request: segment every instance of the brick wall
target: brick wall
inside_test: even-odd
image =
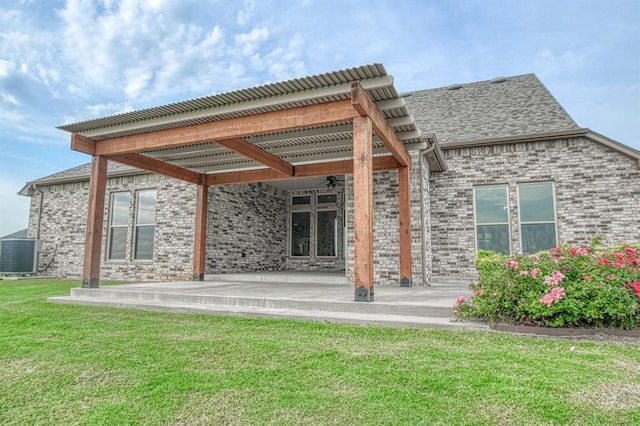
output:
[[[287,217],[287,192],[264,184],[256,184],[234,185],[209,187],[209,209],[207,233],[207,273],[225,273],[280,270],[284,269],[286,255]]]
[[[400,280],[398,201],[398,175],[397,171],[374,172],[374,284],[398,285]],[[411,221],[412,263],[413,285],[425,285],[430,279],[430,268],[423,277],[422,258],[425,250],[425,259],[429,258],[430,244],[426,233],[423,245],[423,233],[421,227],[422,218],[421,201],[424,209],[428,209],[428,169],[426,163],[421,169],[418,152],[412,152],[411,189]],[[353,248],[354,244],[353,223],[353,190],[352,179],[349,175],[346,184],[347,236],[348,256],[346,266],[348,279],[353,281]],[[425,197],[421,199],[420,194],[424,190]],[[421,178],[423,180],[422,189],[420,182]]]
[[[443,149],[449,170],[443,173],[435,173],[430,176],[431,234],[434,275],[475,275],[475,239],[473,201],[473,186],[499,183],[508,184],[511,234],[511,249],[513,253],[520,252],[517,193],[517,184],[536,181],[551,181],[555,183],[558,238],[560,244],[580,244],[596,236],[605,236],[605,244],[616,244],[626,241],[640,241],[640,172],[637,161],[587,138],[582,137],[539,142],[516,143],[479,147]]]
[[[101,278],[117,280],[165,280],[190,279],[193,247],[193,228],[195,213],[195,186],[156,175],[146,174],[108,179],[102,252]],[[44,274],[62,277],[79,278],[82,273],[88,197],[88,181],[76,183],[53,185],[40,188],[41,192],[32,197],[29,227],[29,236],[37,237],[38,221],[40,221],[40,238],[44,243],[39,265],[40,269],[48,268]],[[135,200],[134,195],[136,190],[158,188],[154,245],[154,259],[150,261],[132,261],[133,232]],[[129,222],[126,260],[105,260],[111,193],[129,191],[132,196],[129,208]],[[42,196],[42,215],[37,214]]]

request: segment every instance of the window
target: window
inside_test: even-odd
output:
[[[554,191],[553,183],[549,182],[518,184],[518,192],[522,247],[523,253],[534,253],[557,246],[556,220],[555,210]]]
[[[113,260],[126,260],[128,225],[130,198],[130,194],[126,192],[119,193],[113,193],[111,197],[111,211],[109,227],[108,259]]]
[[[293,196],[291,199],[291,204],[294,205],[307,205],[311,204],[311,197],[309,196]]]
[[[324,257],[336,257],[337,235],[337,210],[318,210],[316,216],[316,255]]]
[[[508,197],[508,189],[507,185],[493,185],[491,186],[480,186],[474,187],[474,197],[476,232],[476,242],[478,250],[491,250],[499,253],[506,254],[510,254],[509,220]]]
[[[337,203],[337,194],[318,194],[317,197],[317,203],[320,204],[333,204]]]
[[[311,213],[308,211],[295,211],[291,213],[291,256],[310,256],[310,245]]]
[[[156,216],[156,208],[157,190],[145,190],[137,192],[135,232],[134,255],[134,259],[139,260],[149,260],[153,259],[153,252],[155,228]]]

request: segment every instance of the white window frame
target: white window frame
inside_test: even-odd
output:
[[[555,244],[557,247],[558,241],[558,231],[557,227],[558,223],[557,218],[557,207],[555,186],[555,182],[551,181],[532,181],[530,182],[519,182],[516,184],[517,188],[518,218],[520,237],[520,252],[524,254],[524,243],[522,227],[523,225],[536,224],[549,224],[553,223],[554,227],[554,232]],[[530,221],[524,222],[522,219],[522,209],[520,195],[520,190],[521,186],[531,185],[534,184],[550,184],[553,204],[553,222],[547,221]]]
[[[507,255],[512,254],[512,243],[511,239],[512,234],[511,229],[511,217],[509,197],[509,186],[506,182],[501,184],[488,184],[474,185],[472,189],[473,207],[474,235],[474,241],[476,252],[479,250],[478,243],[478,225],[504,225],[504,222],[491,222],[478,224],[477,218],[476,193],[476,188],[495,187],[504,187],[505,189],[506,199],[507,223],[508,251]]]
[[[135,205],[133,221],[133,243],[131,249],[131,260],[138,262],[152,262],[155,258],[156,252],[155,248],[157,224],[157,208],[158,192],[156,188],[139,189],[135,191]],[[151,259],[140,259],[136,257],[138,230],[139,227],[150,227],[151,225],[154,229],[152,255]],[[145,192],[151,192],[155,192],[155,222],[151,224],[149,223],[138,223],[139,207],[139,194]]]
[[[129,260],[128,253],[129,255],[129,246],[128,248],[129,240],[130,223],[131,193],[128,191],[117,191],[110,193],[108,228],[107,237],[108,239],[106,247],[105,260],[111,262],[125,262]],[[125,255],[123,259],[117,259],[111,258],[112,238],[112,228],[122,228],[126,229],[125,242]],[[127,223],[123,225],[113,225],[115,197],[120,194],[126,194],[128,198]]]

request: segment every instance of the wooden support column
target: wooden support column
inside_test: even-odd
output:
[[[353,121],[353,136],[354,140],[353,157],[354,227],[355,242],[354,247],[354,275],[355,301],[369,302],[374,300],[373,275],[373,168],[372,145],[372,120],[367,117],[355,117]]]
[[[104,157],[95,155],[92,160],[88,206],[88,210],[83,268],[82,288],[99,288],[102,241],[105,203],[107,168],[108,160]]]
[[[400,167],[398,171],[399,205],[399,219],[400,271],[400,287],[412,287],[411,252],[411,215],[410,192],[410,167]]]
[[[206,184],[206,179],[204,175],[202,181],[197,187],[196,213],[195,222],[194,250],[193,259],[193,281],[203,281],[206,259],[206,239],[208,200],[208,187]]]

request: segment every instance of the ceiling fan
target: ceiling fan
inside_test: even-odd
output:
[[[326,177],[327,183],[327,188],[332,189],[333,189],[337,186],[342,186],[344,182],[344,180],[332,175]]]

